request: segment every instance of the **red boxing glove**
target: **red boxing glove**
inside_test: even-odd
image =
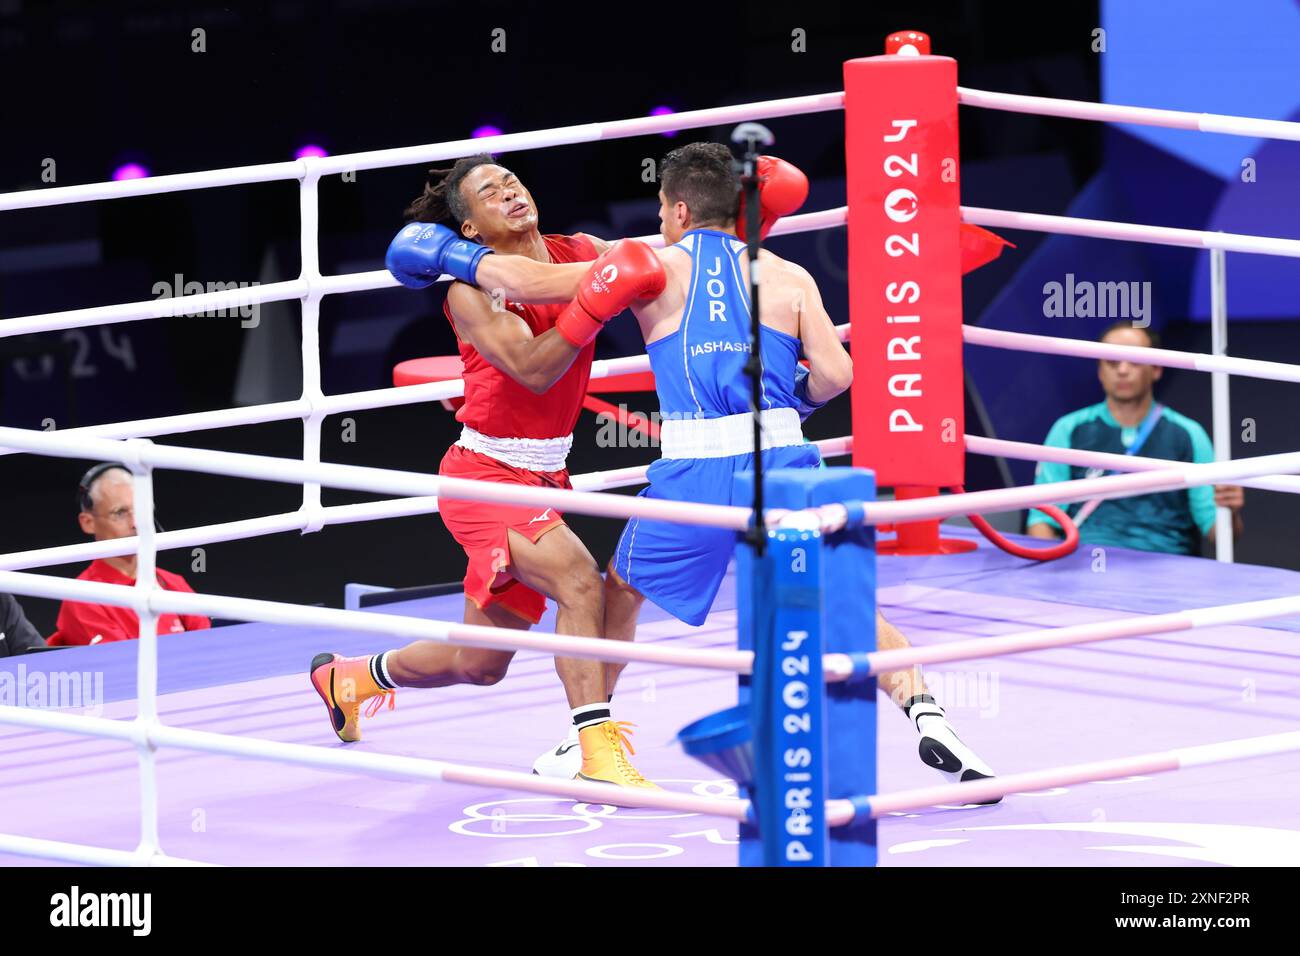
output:
[[[808,180],[804,173],[793,165],[776,157],[760,156],[757,161],[758,186],[760,207],[760,239],[765,239],[777,220],[796,211],[806,200],[809,188]],[[747,222],[745,200],[743,191],[736,225],[738,238],[745,240]]]
[[[657,255],[648,245],[636,240],[622,240],[596,259],[580,284],[577,295],[565,308],[554,324],[560,335],[577,348],[582,348],[593,340],[608,321],[639,299],[653,299],[663,292],[666,282],[666,275]]]

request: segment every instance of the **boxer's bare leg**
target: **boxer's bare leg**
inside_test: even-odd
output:
[[[508,531],[511,557],[510,574],[527,586],[555,600],[558,604],[556,633],[601,637],[604,616],[602,582],[597,567],[584,545],[566,525],[559,524],[533,543],[514,530]],[[390,676],[399,686],[429,688],[461,683],[492,685],[502,680],[514,655],[507,651],[460,647],[423,639],[390,654],[385,661]],[[566,690],[571,708],[606,700],[603,662],[584,659],[556,658],[556,670]],[[481,609],[466,598],[465,623],[525,630],[532,625],[498,604]]]
[[[417,640],[398,650],[376,655],[346,658],[330,653],[319,654],[312,661],[311,682],[329,708],[335,732],[346,743],[361,739],[359,724],[360,706],[375,697],[384,696],[392,706],[391,690],[398,687],[433,688],[463,683],[481,685],[496,684],[504,676],[513,657],[513,652],[481,648],[461,647],[434,640]],[[526,621],[497,604],[480,610],[467,597],[465,605],[465,623],[524,630],[532,626]]]
[[[505,675],[515,652],[481,648],[459,647],[437,641],[419,640],[387,655],[385,662],[388,673],[396,684],[402,687],[432,688],[464,683],[486,686],[497,684]],[[493,604],[482,610],[466,597],[464,616],[465,623],[470,624],[524,630],[530,629],[531,624],[500,605]]]
[[[880,675],[879,686],[888,692],[891,700],[904,712],[921,736],[918,754],[927,765],[940,772],[952,783],[973,779],[994,776],[994,771],[958,737],[940,704],[926,691],[920,666],[904,670],[887,672]],[[882,650],[912,646],[906,636],[877,610],[877,648]],[[980,802],[996,803],[1000,801],[999,797]]]
[[[900,708],[915,696],[926,693],[921,667],[917,666],[906,670],[892,671],[881,674],[879,678],[879,686],[888,693],[891,700]],[[876,645],[879,650],[906,648],[911,646],[906,636],[897,628],[885,619],[878,609],[876,613],[877,632]]]
[[[640,610],[645,600],[644,595],[624,581],[617,573],[611,564],[607,569],[604,584],[605,614],[604,619],[604,635],[607,640],[633,641]],[[612,695],[619,677],[626,666],[626,662],[605,662],[605,687],[607,695]]]
[[[556,633],[600,638],[604,631],[604,598],[603,583],[596,563],[586,548],[567,525],[557,524],[534,543],[511,528],[509,535],[512,575],[529,587],[546,595],[557,602]],[[571,709],[606,700],[604,663],[598,660],[556,657],[556,670],[565,688]]]
[[[560,524],[547,531],[533,543],[512,529],[510,533],[511,573],[524,584],[551,597],[558,605],[556,633],[600,638],[604,631],[604,585],[597,566],[587,549],[567,526]],[[567,767],[560,772],[586,780],[596,780],[657,789],[630,764],[625,753],[627,728],[611,719],[605,688],[605,664],[599,660],[556,657],[556,667],[574,713],[573,726],[577,730],[581,761],[580,769]],[[553,754],[563,762],[567,752]]]

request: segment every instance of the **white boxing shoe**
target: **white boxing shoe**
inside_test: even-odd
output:
[[[921,760],[928,766],[940,772],[951,784],[995,777],[994,771],[960,740],[941,707],[935,703],[919,702],[909,710],[909,716],[922,736],[917,750]],[[985,801],[978,801],[979,806],[999,803],[1002,797],[995,797]]]
[[[532,769],[533,774],[551,778],[572,779],[581,771],[583,760],[582,750],[576,728],[572,728],[568,737],[555,748],[546,751],[535,760]]]

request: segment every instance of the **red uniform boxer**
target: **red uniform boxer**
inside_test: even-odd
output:
[[[653,251],[639,242],[626,242],[600,252],[587,236],[541,236],[533,199],[514,174],[486,155],[458,161],[451,170],[440,170],[408,213],[412,221],[391,242],[385,264],[402,285],[424,288],[445,272],[462,279],[448,291],[445,311],[455,330],[464,367],[466,399],[457,416],[464,426],[461,437],[442,459],[440,475],[540,487],[569,488],[566,458],[587,385],[596,335],[607,321],[640,296],[662,292],[665,273]],[[541,618],[547,596],[557,602],[556,633],[602,638],[604,614],[603,582],[596,562],[557,511],[452,499],[442,494],[439,505],[445,524],[467,553],[465,621],[473,624],[525,630]],[[504,676],[514,653],[424,640],[369,658],[345,659],[327,652],[312,660],[311,682],[328,707],[334,730],[343,741],[358,741],[360,704],[369,698],[375,708],[396,687],[436,687],[459,683],[494,684]],[[626,724],[612,720],[604,663],[556,657],[556,666],[572,710],[572,747],[582,749],[578,778],[655,789],[629,762]],[[516,305],[492,279],[497,251],[549,266],[574,262],[580,282],[543,279],[525,290],[532,305]],[[547,283],[565,288],[564,294],[548,294]],[[439,222],[454,220],[460,235]],[[568,752],[568,741],[553,756],[557,758]]]
[[[494,439],[519,439],[519,462],[533,453],[531,464],[541,464],[543,470],[518,467],[467,446],[465,438],[450,447],[440,463],[439,475],[561,489],[571,487],[567,469],[545,470],[545,462],[535,454],[537,445],[524,449],[525,443],[551,441],[562,459],[582,409],[594,352],[594,341],[582,347],[566,371],[541,395],[493,365],[457,333],[458,348],[464,367],[465,401],[455,418],[478,435]],[[503,572],[510,562],[509,528],[533,542],[564,522],[558,509],[440,498],[439,511],[449,531],[467,552],[468,564],[464,585],[466,595],[480,610],[497,603],[531,624],[537,623],[545,611],[546,596]],[[587,236],[543,235],[542,240],[553,264],[596,260],[598,250]],[[505,300],[502,307],[518,315],[536,338],[552,328],[564,304],[519,304]],[[503,444],[469,438],[469,443],[501,449]],[[455,321],[449,300],[443,310],[455,330]]]

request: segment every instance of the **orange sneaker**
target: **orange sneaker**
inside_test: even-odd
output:
[[[649,789],[663,789],[647,780],[633,767],[624,751],[635,754],[627,735],[631,732],[625,729],[636,726],[628,722],[611,720],[579,730],[579,739],[582,750],[582,766],[575,779],[618,784],[624,786]]]
[[[366,717],[372,717],[381,709],[386,698],[389,711],[395,707],[395,692],[382,689],[376,682],[370,672],[370,657],[345,658],[331,653],[322,653],[313,658],[309,674],[311,684],[327,706],[332,726],[340,740],[346,743],[359,741],[361,737],[359,726],[362,704],[370,700],[365,711]]]

